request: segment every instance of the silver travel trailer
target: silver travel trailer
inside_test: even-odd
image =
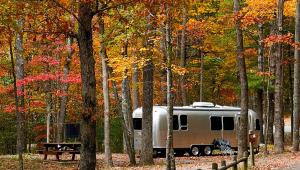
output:
[[[202,155],[211,155],[213,150],[218,149],[223,150],[232,149],[237,150],[237,130],[241,109],[236,107],[215,105],[207,102],[194,102],[192,106],[174,107],[173,118],[173,145],[175,153],[179,155],[187,152],[195,156]],[[165,152],[167,135],[167,106],[153,106],[153,150],[154,154],[164,154]],[[134,146],[137,153],[139,153],[141,149],[142,125],[142,108],[138,108],[133,113],[134,135]],[[258,116],[254,111],[249,110],[248,117],[249,124],[248,129],[252,134],[251,136],[254,137],[253,147],[258,151],[259,131],[260,128]]]

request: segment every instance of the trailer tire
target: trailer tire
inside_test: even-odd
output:
[[[203,155],[208,156],[212,155],[212,151],[213,151],[211,146],[204,146],[202,153],[203,151]]]
[[[200,152],[200,148],[197,146],[192,146],[191,149],[191,155],[194,156],[199,156]]]

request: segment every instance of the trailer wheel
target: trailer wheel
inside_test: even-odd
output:
[[[210,156],[212,154],[212,150],[211,146],[205,146],[203,149],[203,154],[206,156]]]
[[[191,149],[191,154],[194,156],[198,156],[200,154],[200,150],[198,146],[192,146]]]

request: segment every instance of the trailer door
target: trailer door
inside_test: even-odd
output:
[[[236,136],[235,135],[235,126],[234,117],[227,116],[223,116],[222,118],[223,124],[223,131],[222,129],[223,135],[222,134],[223,139],[224,139],[230,142],[230,144],[232,143]]]
[[[221,139],[222,137],[222,117],[220,116],[210,116],[210,135],[212,136],[208,137],[213,141],[215,139]]]
[[[137,152],[141,151],[141,143],[142,137],[141,133],[142,127],[142,118],[133,118],[134,135],[134,147]]]

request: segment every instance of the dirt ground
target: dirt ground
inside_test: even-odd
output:
[[[276,169],[280,170],[285,169],[295,169],[296,166],[300,165],[300,152],[295,153],[291,152],[288,147],[286,152],[282,154],[277,154],[271,153],[266,156],[260,153],[255,155],[255,163],[256,165],[252,168],[255,170],[267,170]],[[25,170],[74,170],[78,169],[79,161],[70,161],[72,156],[66,155],[62,156],[63,161],[56,161],[55,156],[49,156],[48,160],[44,161],[42,155],[34,154],[27,154],[24,156],[25,160]],[[201,170],[211,169],[211,165],[214,161],[220,165],[221,160],[225,160],[228,164],[233,157],[229,155],[223,156],[219,155],[217,156],[183,157],[176,157],[176,168],[179,170],[190,170],[203,169]],[[143,167],[139,166],[131,167],[128,166],[129,162],[126,154],[113,154],[114,168],[104,168],[104,154],[97,154],[97,169],[128,170],[154,170],[165,169],[165,158],[155,158],[155,165]],[[0,157],[0,170],[13,170],[17,169],[17,157],[14,155],[4,155]],[[80,159],[79,156],[76,156],[76,160]]]

